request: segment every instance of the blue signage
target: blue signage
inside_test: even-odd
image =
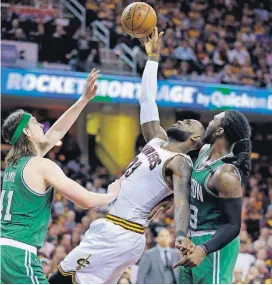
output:
[[[186,82],[175,80],[162,80],[158,82],[158,92],[156,98],[158,105],[179,108],[201,109],[212,110],[223,110],[230,109],[256,113],[268,114],[272,114],[272,90],[238,86],[191,82]],[[87,73],[33,69],[24,69],[2,68],[1,83],[2,95],[30,96],[41,97],[66,98],[76,99],[83,94],[87,77]],[[120,76],[105,75],[100,78],[98,83],[99,87],[94,101],[120,103],[138,103],[138,99],[140,92],[140,87],[141,79],[137,78]]]

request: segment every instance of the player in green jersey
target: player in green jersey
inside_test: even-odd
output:
[[[48,283],[43,273],[41,264],[37,256],[37,250],[43,245],[49,221],[53,196],[53,188],[65,197],[83,208],[88,208],[107,205],[115,199],[120,189],[120,182],[116,181],[109,186],[108,194],[99,194],[90,192],[66,176],[57,164],[43,157],[67,132],[89,101],[95,96],[97,89],[96,81],[99,76],[99,71],[93,70],[88,78],[85,92],[79,100],[67,111],[61,117],[45,135],[43,131],[43,127],[31,114],[18,110],[10,115],[5,121],[2,128],[3,139],[13,145],[6,158],[6,167],[3,178],[3,185],[0,198],[1,198],[0,218],[1,224],[0,230],[1,272],[1,283],[20,283],[29,284]]]
[[[240,242],[238,236],[240,231],[242,206],[242,194],[241,181],[245,179],[250,173],[251,165],[250,154],[251,156],[250,126],[245,116],[239,112],[235,111],[227,111],[219,114],[210,122],[205,134],[205,141],[210,144],[203,146],[198,159],[194,165],[191,179],[190,210],[191,210],[189,231],[191,240],[196,247],[192,250],[191,246],[186,239],[176,244],[184,255],[179,264],[182,265],[180,272],[180,284],[186,284],[190,283],[197,284],[213,284],[232,283],[232,277],[234,268],[239,251]]]

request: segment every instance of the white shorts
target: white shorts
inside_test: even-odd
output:
[[[146,240],[145,235],[128,230],[105,219],[98,219],[91,224],[84,238],[78,246],[72,250],[60,264],[60,272],[64,275],[72,275],[74,282],[88,284],[100,284],[104,283],[109,284],[117,283],[126,268],[138,262],[144,251]]]

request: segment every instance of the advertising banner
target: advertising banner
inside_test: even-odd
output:
[[[38,46],[36,43],[24,42],[16,41],[2,40],[1,43],[1,64],[4,66],[12,66],[14,65],[22,67],[36,67],[36,66],[38,62]]]
[[[272,114],[272,90],[238,86],[191,82],[186,82],[175,80],[163,80],[158,82],[158,90],[156,100],[159,106],[165,106],[177,108],[184,108],[208,110],[225,110],[229,109],[262,114]],[[67,98],[76,99],[84,93],[85,84],[88,74],[86,73],[58,71],[34,69],[24,69],[2,68],[2,94],[9,95],[61,98]],[[140,78],[107,75],[103,75],[99,80],[99,86],[98,93],[94,100],[102,102],[125,103],[138,104],[138,99],[140,92]]]
[[[54,9],[46,8],[33,7],[29,6],[23,6],[16,5],[9,7],[9,11],[14,13],[18,15],[22,18],[31,17],[38,17],[41,19],[51,19],[55,13]]]

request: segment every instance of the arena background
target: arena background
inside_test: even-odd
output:
[[[67,135],[48,153],[48,157],[58,163],[69,177],[74,179],[90,191],[105,193],[109,183],[122,175],[122,171],[145,144],[140,132],[139,117],[139,107],[137,103],[141,75],[146,58],[143,48],[138,41],[124,34],[120,24],[120,16],[124,7],[133,1],[117,0],[60,0],[34,1],[3,0],[1,4],[1,77],[2,119],[17,108],[28,110],[48,129],[52,124],[82,93],[88,73],[94,66],[101,70],[98,95],[87,107]],[[235,109],[244,112],[251,122],[253,147],[252,160],[253,164],[251,176],[244,187],[243,220],[241,227],[241,248],[234,276],[234,283],[272,283],[272,148],[272,20],[271,1],[263,0],[183,0],[175,1],[146,1],[156,10],[158,17],[158,28],[165,31],[159,74],[159,89],[157,98],[162,126],[168,128],[175,120],[191,117],[199,119],[206,125],[219,110]],[[47,277],[56,270],[58,264],[79,242],[93,220],[105,216],[107,208],[83,211],[56,193],[46,243],[39,253]],[[166,216],[158,215],[146,231],[147,237],[146,251],[155,245],[157,233],[162,228],[167,227],[174,239],[173,212],[169,211]],[[134,265],[125,272],[119,283],[136,283],[138,266]],[[1,142],[1,177],[5,166],[4,157],[10,147]],[[198,154],[192,153],[192,159]]]

